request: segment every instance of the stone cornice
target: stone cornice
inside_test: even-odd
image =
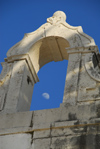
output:
[[[32,75],[33,79],[35,82],[35,83],[40,81],[39,80],[39,79],[36,72],[31,60],[29,54],[28,53],[26,54],[16,55],[5,58],[5,61],[9,63],[11,63],[15,61],[26,60],[26,62]]]

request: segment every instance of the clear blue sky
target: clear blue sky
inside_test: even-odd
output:
[[[99,48],[100,48],[100,0],[49,0],[51,1],[43,0],[0,0],[0,62],[3,62],[6,57],[6,54],[9,48],[11,47],[23,38],[24,34],[24,33],[28,33],[33,31],[40,27],[42,24],[46,23],[47,18],[52,16],[55,11],[60,10],[65,12],[67,16],[67,23],[68,23],[73,26],[82,26],[84,32],[92,37],[95,41]],[[41,68],[38,74],[40,81],[40,82],[35,85],[34,90],[32,101],[31,110],[46,109],[59,107],[61,102],[62,102],[64,89],[65,79],[67,67],[67,61],[63,61],[61,62],[53,62],[49,63]],[[48,93],[49,95],[48,97],[47,94],[43,96],[43,93]],[[0,73],[2,68],[0,65]]]

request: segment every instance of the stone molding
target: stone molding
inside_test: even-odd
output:
[[[95,44],[94,39],[87,35],[88,34],[83,33],[82,27],[81,26],[77,27],[74,27],[65,22],[66,18],[66,17],[65,13],[61,11],[56,11],[53,16],[47,19],[47,23],[44,24],[38,29],[37,30],[30,33],[26,33],[23,39],[12,47],[11,47],[7,53],[7,57],[10,57],[12,55],[23,54],[27,53],[34,44],[41,39],[46,38],[44,37],[56,36],[61,37],[65,39],[69,42],[71,48],[76,47],[76,44],[78,47],[83,46],[94,46]]]
[[[71,47],[66,48],[68,54],[81,53],[92,53],[93,52],[97,54],[98,52],[99,54],[99,51],[98,46],[94,45],[96,46],[87,46],[77,47],[69,48]]]
[[[35,82],[35,83],[40,81],[39,80],[39,79],[36,72],[31,60],[29,54],[28,53],[26,54],[16,55],[5,58],[5,62],[11,63],[15,61],[25,60],[27,64],[32,75],[33,79]]]

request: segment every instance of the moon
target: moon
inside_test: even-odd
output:
[[[49,99],[50,97],[51,96],[47,93],[43,93],[42,95],[45,99]]]

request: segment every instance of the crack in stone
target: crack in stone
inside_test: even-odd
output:
[[[51,148],[52,142],[52,134],[51,136],[52,128],[52,124],[50,124],[50,149],[53,149]]]
[[[33,122],[34,112],[33,110],[32,115],[30,125],[30,127],[33,127]]]
[[[79,88],[80,76],[80,71],[82,67],[82,53],[80,56],[79,69],[78,77],[77,84],[77,92],[76,101],[76,105],[77,103],[78,98]]]

